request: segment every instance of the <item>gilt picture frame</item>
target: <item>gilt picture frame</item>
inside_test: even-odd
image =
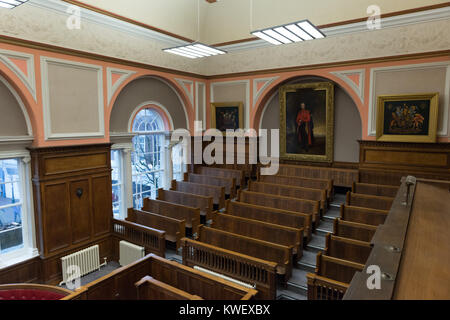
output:
[[[376,141],[401,142],[426,143],[432,143],[436,142],[438,118],[439,93],[424,93],[422,94],[384,95],[378,97],[377,112],[377,120]]]
[[[331,82],[316,82],[312,83],[307,83],[287,85],[280,87],[279,91],[280,107],[280,158],[287,160],[307,161],[318,162],[332,162],[334,150],[334,84]]]
[[[229,129],[231,130],[244,129],[244,117],[243,112],[244,106],[243,102],[222,102],[218,103],[211,103],[211,128],[215,128],[224,133]]]

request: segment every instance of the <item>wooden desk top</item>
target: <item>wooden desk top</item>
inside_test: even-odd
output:
[[[417,184],[403,252],[397,277],[393,298],[398,300],[413,299],[425,300],[434,299],[450,299],[450,184],[419,180]]]

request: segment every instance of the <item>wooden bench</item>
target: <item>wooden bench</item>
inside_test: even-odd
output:
[[[377,196],[361,194],[353,193],[349,191],[346,195],[346,204],[348,205],[368,208],[382,210],[390,210],[393,202],[394,198],[388,197]]]
[[[202,184],[223,187],[225,187],[225,194],[232,198],[236,197],[236,183],[234,178],[224,178],[213,176],[205,175],[190,173],[184,173],[184,181],[189,182]]]
[[[325,190],[326,192],[327,199],[333,199],[333,181],[330,179],[317,179],[300,177],[280,175],[281,174],[273,175],[260,175],[258,171],[258,181],[266,183],[280,184],[283,185],[299,187],[308,188],[314,189]]]
[[[229,169],[213,167],[201,166],[195,166],[194,171],[194,173],[205,175],[214,176],[224,178],[235,178],[236,183],[236,187],[242,188],[245,184],[245,178],[244,171],[242,170]]]
[[[371,241],[376,231],[377,227],[372,225],[365,224],[348,221],[342,220],[338,218],[333,221],[333,234],[337,236],[368,242]]]
[[[307,214],[310,214],[313,224],[313,229],[315,226],[315,224],[319,222],[320,218],[320,214],[319,203],[318,201],[297,199],[296,198],[273,195],[262,193],[258,193],[249,191],[245,191],[239,190],[238,193],[237,201],[252,204],[264,206],[291,211]]]
[[[383,185],[373,184],[354,182],[352,188],[352,192],[354,193],[371,195],[395,198],[397,194],[399,188],[395,186]]]
[[[277,264],[274,262],[267,261],[233,251],[228,250],[212,245],[186,238],[183,238],[181,242],[182,244],[183,264],[189,266],[199,266],[220,274],[254,286],[258,292],[256,298],[264,300],[276,300],[276,268]]]
[[[192,234],[195,235],[198,231],[198,227],[200,223],[200,209],[172,203],[166,201],[158,200],[153,200],[149,198],[145,198],[143,202],[143,206],[142,211],[154,213],[173,218],[179,220],[186,220],[186,227],[191,228],[192,230]]]
[[[255,220],[298,229],[303,229],[304,239],[303,243],[305,244],[310,241],[312,234],[312,224],[311,215],[280,209],[272,208],[239,202],[227,200],[226,205],[226,210],[222,213],[226,214],[249,219]]]
[[[376,226],[383,224],[389,212],[390,211],[384,210],[380,210],[361,207],[350,206],[348,205],[342,204],[340,210],[340,217],[342,220]]]
[[[195,295],[192,295],[186,292],[173,287],[162,282],[157,280],[150,276],[146,276],[135,284],[137,288],[137,300],[203,300],[202,298]]]
[[[153,254],[149,254],[143,258],[131,264],[115,270],[111,273],[82,287],[70,297],[67,300],[75,299],[80,300],[136,300],[138,297],[138,289],[135,284],[147,276],[149,276],[160,282],[187,293],[193,295],[200,297],[206,300],[249,300],[254,298],[258,292],[253,289],[248,288],[209,274],[199,271],[176,262],[167,260]]]
[[[297,261],[302,257],[303,249],[303,229],[296,229],[292,228],[249,219],[240,217],[217,213],[213,218],[212,228],[218,229],[269,242],[293,248],[293,253],[296,257]]]
[[[275,262],[278,265],[276,269],[277,273],[284,276],[284,284],[291,277],[292,271],[292,259],[293,251],[292,247],[283,246],[277,244],[248,237],[233,233],[207,227],[203,225],[199,229],[198,238],[195,240],[205,243],[225,249],[258,258],[262,260]]]
[[[259,182],[255,182],[250,180],[248,184],[248,191],[264,193],[283,196],[296,198],[301,199],[319,201],[320,208],[323,214],[327,207],[327,199],[325,190],[311,189],[307,188],[290,186],[278,184],[267,183]]]
[[[222,209],[225,204],[225,187],[221,187],[202,184],[188,182],[172,180],[171,186],[171,190],[200,195],[213,197],[213,203],[216,207],[213,209]]]
[[[363,270],[364,266],[365,265],[327,256],[319,252],[317,255],[316,267],[315,274],[311,273],[307,273],[308,293],[308,300],[341,300],[345,293],[355,273]]]
[[[185,237],[185,220],[181,220],[168,217],[154,213],[137,210],[130,208],[128,211],[128,215],[126,221],[132,222],[138,224],[152,228],[165,231],[165,240],[176,243],[176,248],[179,249],[180,247],[180,242],[181,238]]]
[[[153,253],[162,257],[165,257],[165,237],[166,232],[128,221],[112,219],[112,236],[115,241],[118,248],[120,240],[124,240],[145,248],[146,254]]]
[[[205,196],[189,193],[170,190],[165,190],[161,188],[157,190],[158,192],[157,200],[160,200],[187,206],[201,209],[200,210],[200,214],[206,218],[206,222],[212,219],[213,199],[211,196]]]
[[[326,243],[325,247],[324,254],[328,256],[350,261],[362,264],[365,264],[370,254],[372,247],[371,249],[370,243],[352,239],[340,237],[335,235],[327,234],[326,237]]]

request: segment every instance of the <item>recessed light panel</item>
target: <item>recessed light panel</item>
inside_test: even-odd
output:
[[[3,8],[12,9],[28,1],[29,0],[0,0],[0,8]]]
[[[287,24],[270,28],[255,31],[251,33],[255,36],[260,38],[272,44],[277,45],[304,41],[318,39],[326,37],[322,32],[309,21],[307,20],[303,20],[301,21]]]
[[[193,59],[211,56],[216,55],[224,54],[227,52],[199,43],[192,43],[190,44],[171,48],[163,49],[163,51]]]

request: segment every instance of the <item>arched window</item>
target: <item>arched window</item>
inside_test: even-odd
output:
[[[138,133],[133,139],[132,166],[132,170],[133,200],[134,208],[138,209],[142,208],[144,197],[156,198],[156,193],[158,188],[163,187],[164,183],[164,134],[165,128],[163,119],[159,113],[151,108],[146,108],[138,112],[134,120],[132,127],[133,132]]]

